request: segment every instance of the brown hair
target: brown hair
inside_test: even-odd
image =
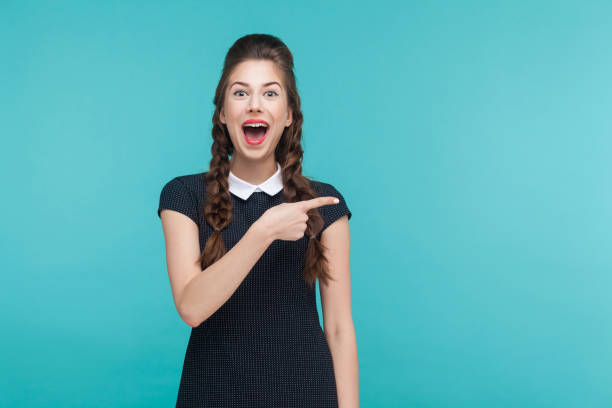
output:
[[[310,199],[318,196],[311,187],[309,179],[302,175],[302,165],[303,152],[301,140],[303,117],[293,69],[293,56],[287,46],[277,37],[265,34],[251,34],[239,38],[229,49],[225,59],[221,77],[217,86],[213,102],[215,106],[212,133],[213,143],[211,148],[212,156],[206,176],[206,201],[204,205],[204,215],[206,220],[213,228],[213,233],[207,241],[198,261],[204,268],[214,263],[227,252],[220,232],[229,225],[232,219],[232,200],[230,195],[228,178],[230,169],[229,156],[235,151],[226,126],[220,120],[220,111],[224,104],[226,87],[231,73],[235,66],[247,60],[269,60],[275,63],[282,73],[289,107],[292,112],[292,124],[285,128],[275,150],[275,159],[280,163],[283,183],[283,202],[295,202]],[[308,211],[308,218],[305,234],[309,239],[306,254],[304,279],[310,288],[314,288],[316,279],[325,284],[332,279],[328,271],[328,262],[323,252],[324,246],[317,237],[325,223],[317,208]]]

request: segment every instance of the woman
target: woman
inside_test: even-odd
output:
[[[271,35],[253,34],[238,39],[228,51],[214,99],[212,158],[207,172],[174,177],[162,189],[158,211],[164,231],[168,272],[175,304],[180,316],[192,329],[185,356],[176,407],[358,407],[358,359],[351,308],[349,254],[350,239],[348,222],[351,214],[341,194],[330,184],[309,179],[302,175],[301,131],[303,119],[293,68],[293,55],[281,40]],[[325,333],[319,324],[314,287],[319,278]]]

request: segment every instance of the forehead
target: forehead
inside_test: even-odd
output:
[[[274,62],[267,60],[248,60],[240,63],[235,67],[230,75],[229,80],[230,86],[233,82],[238,81],[247,83],[251,86],[259,86],[269,82],[276,81],[282,84],[282,77],[280,71]]]

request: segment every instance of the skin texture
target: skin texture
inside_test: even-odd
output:
[[[166,209],[160,212],[166,244],[166,255],[169,277],[175,305],[182,319],[192,327],[196,327],[229,299],[257,261],[275,239],[300,239],[306,227],[308,208],[332,204],[332,197],[321,197],[296,203],[285,203],[269,209],[251,227],[240,241],[219,260],[202,271],[196,260],[200,254],[198,227],[190,218],[181,213]],[[235,175],[253,184],[260,184],[276,172],[275,148],[285,128],[291,124],[292,116],[288,106],[281,75],[272,61],[249,60],[238,65],[231,74],[224,105],[221,111],[221,121],[226,124],[235,150],[230,161],[230,168]],[[348,219],[345,215],[324,230],[321,237],[332,278],[328,285],[319,284],[325,335],[332,355],[340,408],[359,407],[357,346],[351,307],[350,266],[350,233]],[[252,118],[266,120],[271,127],[265,141],[259,145],[249,145],[242,136],[242,122]],[[249,85],[232,85],[236,80]],[[263,85],[269,82],[277,82],[281,85]]]

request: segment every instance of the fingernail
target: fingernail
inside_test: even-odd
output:
[[[339,203],[339,199],[337,198],[335,198],[334,201],[334,203]]]

